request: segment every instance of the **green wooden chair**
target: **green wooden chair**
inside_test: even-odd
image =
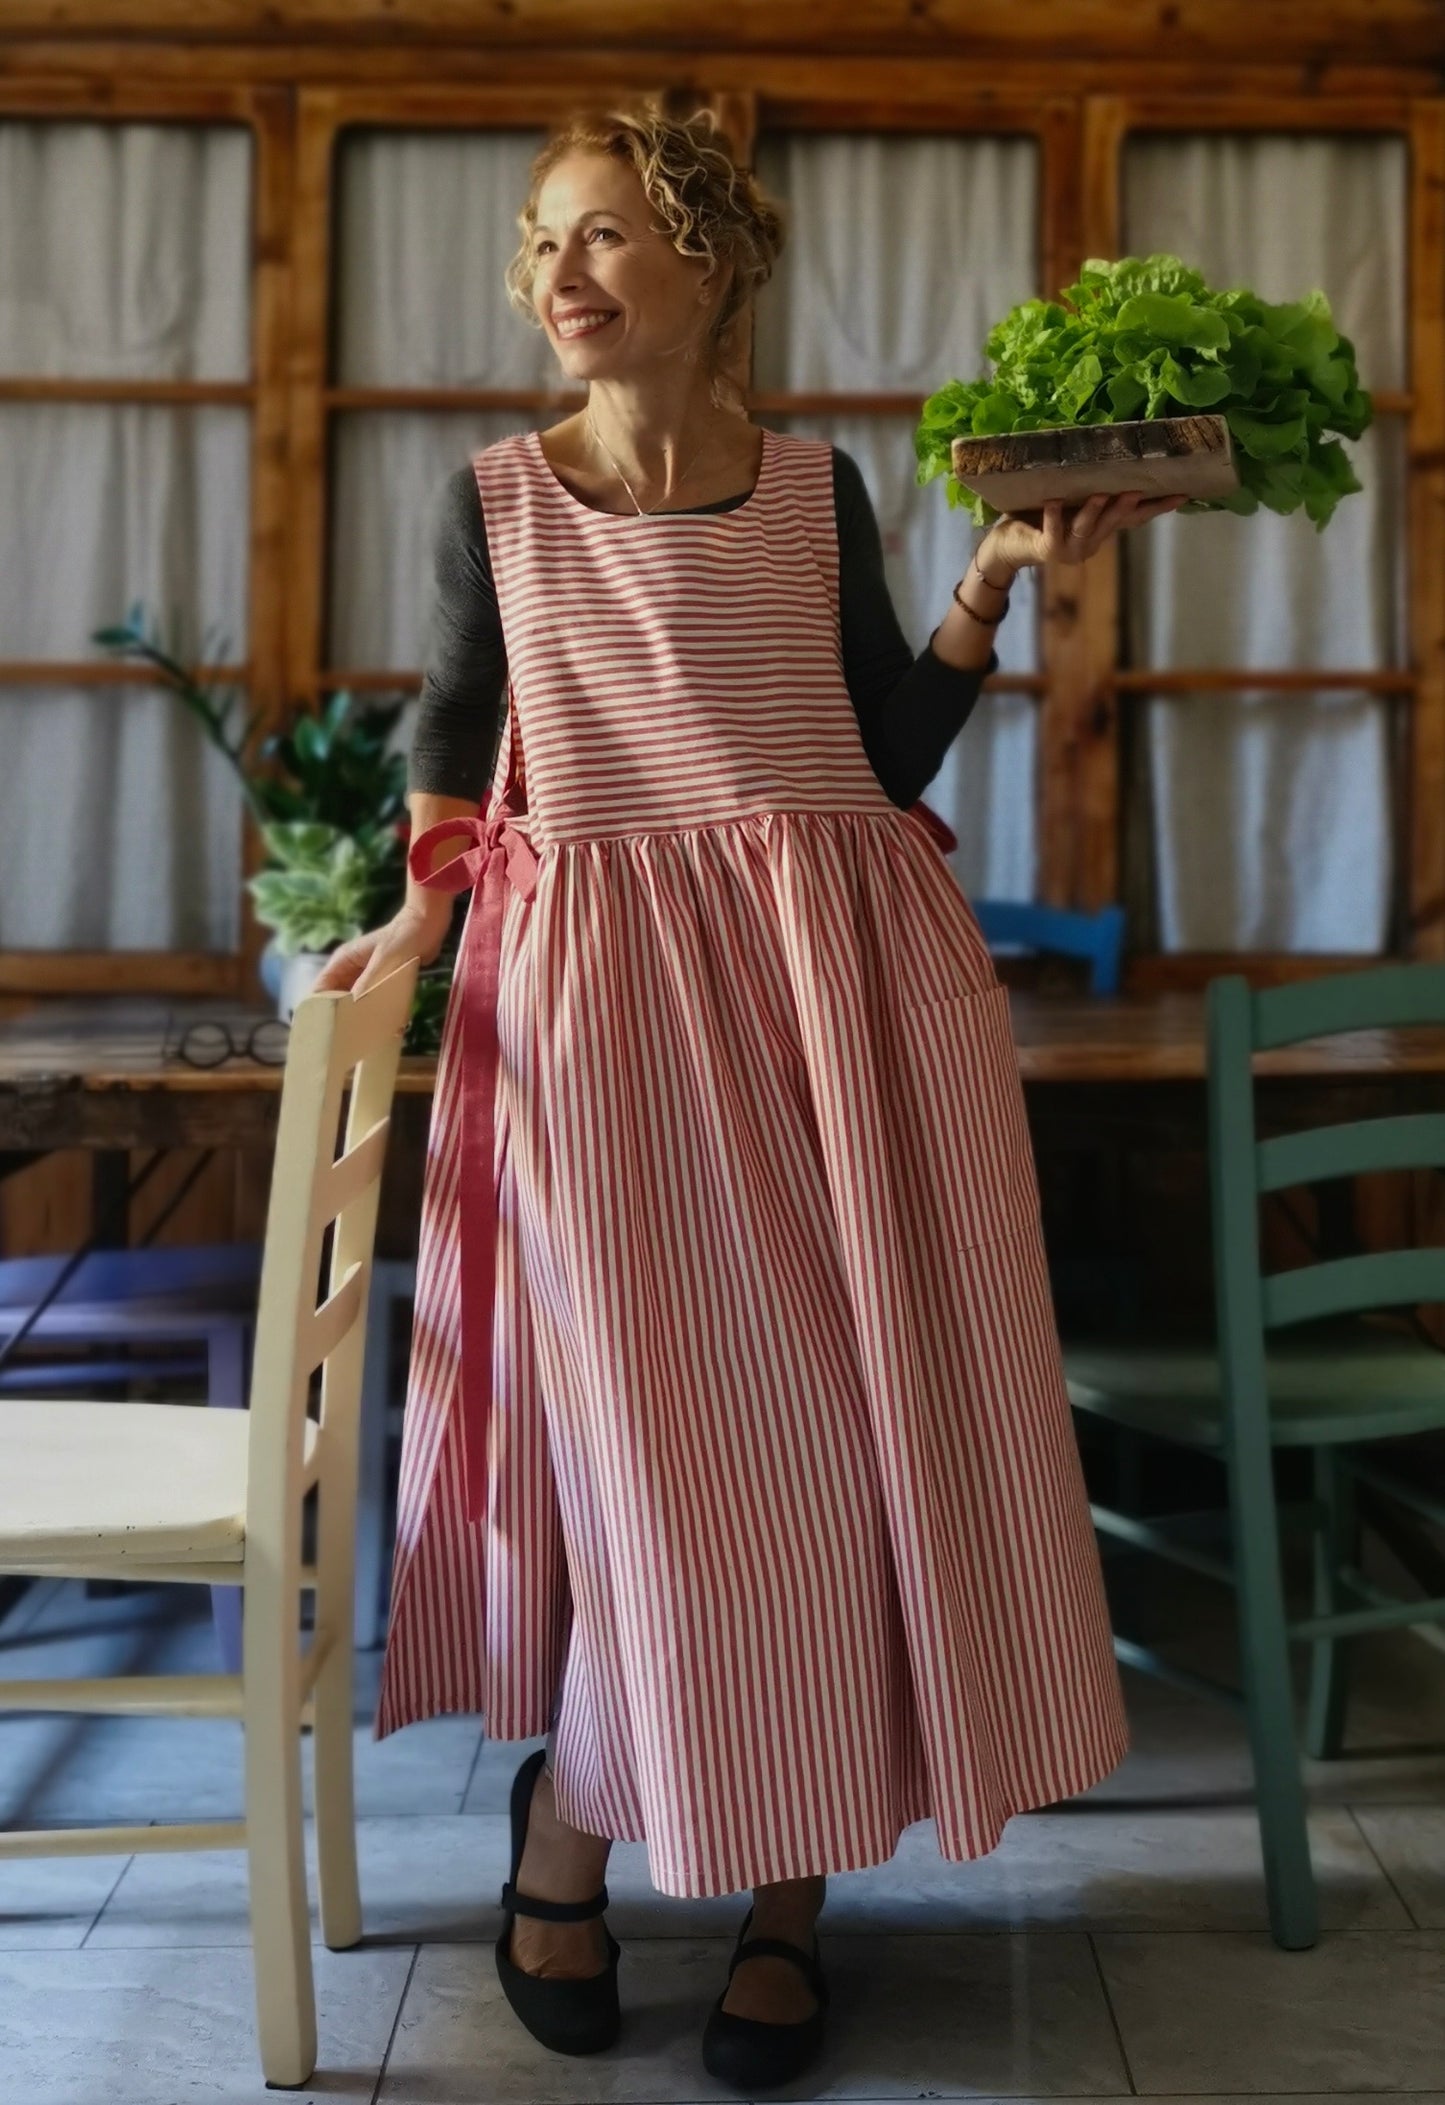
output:
[[[1445,1248],[1421,1248],[1351,1256],[1266,1275],[1261,1271],[1257,1211],[1261,1193],[1379,1170],[1445,1166],[1445,1113],[1387,1116],[1259,1140],[1255,1130],[1251,1053],[1349,1030],[1445,1023],[1445,964],[1395,964],[1254,993],[1242,977],[1217,978],[1208,986],[1208,1093],[1213,1255],[1218,1333],[1216,1348],[1100,1342],[1065,1346],[1065,1366],[1072,1403],[1122,1426],[1213,1453],[1228,1470],[1232,1554],[1212,1556],[1183,1528],[1094,1507],[1098,1531],[1235,1586],[1243,1686],[1237,1691],[1183,1669],[1120,1637],[1114,1645],[1121,1662],[1244,1708],[1250,1733],[1271,1928],[1278,1945],[1299,1950],[1317,1942],[1318,1919],[1290,1673],[1290,1642],[1312,1646],[1307,1745],[1317,1759],[1340,1754],[1346,1712],[1346,1640],[1379,1630],[1445,1619],[1445,1599],[1400,1601],[1381,1590],[1357,1568],[1354,1488],[1361,1483],[1435,1525],[1445,1525],[1445,1506],[1362,1452],[1368,1443],[1445,1427],[1445,1356],[1420,1341],[1358,1320],[1363,1311],[1445,1301]],[[1314,1612],[1293,1620],[1285,1602],[1273,1460],[1275,1448],[1312,1449],[1314,1495],[1303,1516],[1313,1536]]]

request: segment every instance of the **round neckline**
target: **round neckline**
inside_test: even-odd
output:
[[[680,508],[656,512],[608,512],[592,507],[568,490],[547,459],[541,445],[541,434],[536,428],[524,434],[544,474],[566,501],[593,519],[625,522],[646,519],[719,519],[737,517],[756,501],[767,483],[774,456],[775,433],[768,426],[759,426],[762,433],[762,448],[757,480],[742,502],[727,510]]]

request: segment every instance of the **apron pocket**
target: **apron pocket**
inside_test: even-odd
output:
[[[939,1214],[955,1248],[965,1249],[1038,1222],[1039,1194],[1024,1099],[1009,1018],[1007,987],[1000,983],[989,990],[907,1008],[901,1012],[915,1074],[925,1179],[936,1194]]]

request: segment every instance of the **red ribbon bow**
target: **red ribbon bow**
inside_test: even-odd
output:
[[[919,818],[946,856],[958,848],[958,837],[937,812],[921,801],[917,801],[910,809],[912,814]]]
[[[483,1519],[487,1496],[487,1438],[491,1396],[496,1243],[495,1094],[499,1055],[497,1009],[506,882],[529,900],[536,889],[538,862],[529,839],[511,823],[519,814],[504,800],[483,816],[449,818],[425,830],[409,846],[408,865],[411,876],[424,887],[450,893],[481,885],[469,912],[464,936],[459,1189],[461,1335],[460,1404],[466,1519]],[[466,838],[470,847],[432,872],[429,867],[433,850],[443,841]]]

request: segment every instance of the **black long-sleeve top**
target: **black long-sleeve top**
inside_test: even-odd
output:
[[[930,640],[916,658],[900,627],[884,575],[881,534],[861,471],[848,452],[832,447],[843,669],[867,757],[891,802],[905,810],[921,796],[972,712],[983,682],[999,663],[994,651],[985,667],[959,670],[937,657]],[[470,463],[447,478],[435,532],[435,590],[420,707],[407,769],[409,790],[481,802],[491,781],[506,710],[507,659],[477,479]],[[686,510],[721,513],[741,506],[752,492],[744,493]]]

